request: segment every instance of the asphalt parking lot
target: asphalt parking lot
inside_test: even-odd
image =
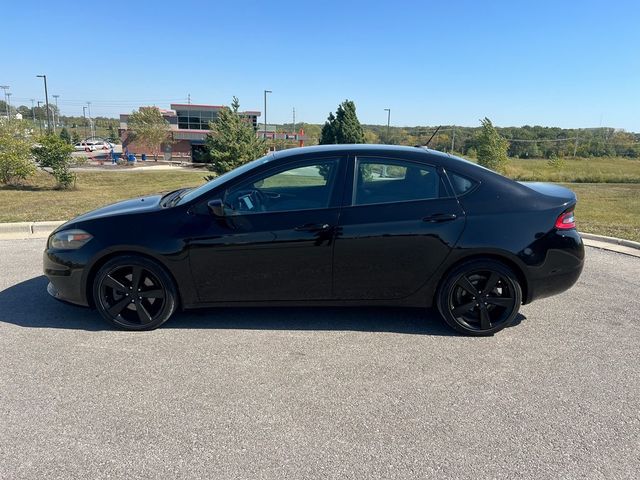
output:
[[[59,303],[47,296],[41,269],[42,240],[0,241],[0,478],[265,478],[299,479],[368,478],[636,478],[640,469],[640,259],[589,248],[586,268],[578,284],[567,293],[523,307],[519,323],[492,338],[460,337],[444,326],[434,313],[402,309],[246,309],[221,309],[181,314],[157,331],[141,333],[114,331],[90,310]]]

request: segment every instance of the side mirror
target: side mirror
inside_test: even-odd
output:
[[[214,200],[210,200],[207,204],[208,208],[212,215],[213,215],[217,217],[223,217],[225,216],[223,203],[221,199],[212,199]]]

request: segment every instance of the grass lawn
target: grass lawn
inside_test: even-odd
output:
[[[512,158],[507,169],[507,175],[517,180],[576,183],[640,183],[640,159],[616,158],[565,158],[560,167],[551,167],[546,159],[518,159]]]
[[[178,170],[174,171],[160,170],[156,172],[147,170],[134,171],[127,172],[77,172],[76,189],[71,191],[55,190],[51,175],[40,171],[27,185],[19,188],[2,186],[0,190],[0,222],[38,221],[49,220],[65,220],[101,206],[121,200],[138,196],[165,191],[170,191],[182,187],[196,186],[204,183],[204,176],[210,172]]]
[[[579,231],[623,238],[640,242],[640,184],[574,184],[563,184],[577,194],[578,200],[576,208],[576,220]]]
[[[77,190],[67,191],[55,190],[51,176],[40,171],[27,185],[20,188],[1,186],[0,191],[0,222],[64,220],[95,208],[127,198],[201,184],[206,173],[202,171],[167,170],[155,171],[146,170],[125,172],[78,172]],[[640,241],[640,183],[563,183],[578,195],[576,215],[579,231],[619,237]],[[523,160],[515,163],[516,168],[522,162],[535,162],[543,168],[547,165],[545,160]],[[314,182],[318,179],[301,176],[300,181]],[[634,170],[630,167],[627,174],[635,175]],[[544,181],[550,181],[547,177],[538,179]]]

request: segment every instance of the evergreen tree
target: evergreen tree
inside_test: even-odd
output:
[[[336,121],[338,125],[338,128],[336,132],[336,143],[343,144],[349,144],[364,143],[364,131],[357,117],[355,104],[353,101],[345,100],[338,108],[336,115]]]
[[[241,165],[260,157],[266,153],[267,148],[264,140],[257,137],[253,125],[240,115],[239,109],[240,105],[238,98],[234,96],[230,108],[225,108],[219,111],[216,121],[210,124],[211,131],[207,136],[206,143],[211,161],[208,169],[219,174],[232,170]]]
[[[72,139],[71,136],[65,126],[61,130],[59,135],[61,139],[65,141],[66,143],[70,144],[72,143]]]
[[[75,145],[75,144],[80,142],[80,138],[77,132],[77,131],[74,130],[71,136],[71,143]]]
[[[478,164],[497,172],[504,173],[508,162],[507,152],[510,143],[498,133],[490,120],[485,117],[481,122],[482,127],[477,137],[477,152]]]
[[[336,135],[336,121],[335,117],[332,112],[330,112],[327,120],[323,126],[320,135],[319,144],[337,144]]]
[[[331,112],[322,129],[319,144],[345,144],[364,143],[365,139],[364,130],[357,117],[355,103],[352,101],[346,100],[339,105],[335,116]]]

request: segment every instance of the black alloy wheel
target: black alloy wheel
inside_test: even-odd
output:
[[[522,301],[521,287],[515,274],[502,263],[492,260],[475,260],[463,264],[456,268],[447,275],[439,290],[437,302],[439,311],[447,323],[453,328],[465,334],[478,336],[491,335],[513,323]]]
[[[166,321],[176,311],[177,295],[176,290],[172,280],[162,267],[147,258],[134,256],[124,256],[115,258],[105,263],[96,276],[93,287],[93,294],[96,307],[103,317],[117,326],[129,330],[150,330],[158,327]]]

